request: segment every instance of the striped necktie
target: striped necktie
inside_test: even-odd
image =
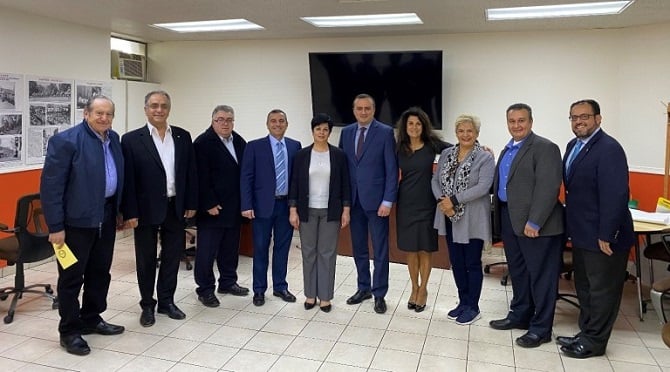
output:
[[[276,191],[275,195],[280,196],[288,195],[286,188],[287,184],[286,175],[286,158],[283,149],[283,142],[277,142],[274,163],[275,161],[276,187]]]
[[[577,140],[577,141],[570,154],[568,159],[566,163],[566,170],[569,171],[571,164],[577,156],[584,144],[581,140]]]

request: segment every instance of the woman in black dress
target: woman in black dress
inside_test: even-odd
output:
[[[399,183],[396,218],[397,229],[397,245],[400,250],[407,252],[407,264],[412,286],[412,290],[408,303],[408,309],[420,312],[425,309],[427,300],[427,285],[432,266],[432,252],[438,251],[438,239],[437,232],[433,227],[435,208],[436,203],[431,190],[431,182],[433,171],[433,165],[437,155],[450,144],[444,143],[433,130],[430,120],[425,112],[417,107],[412,107],[403,113],[397,124],[397,143],[398,163],[401,174]]]

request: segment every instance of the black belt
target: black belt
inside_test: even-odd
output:
[[[175,196],[171,196],[173,197],[168,197],[167,199],[168,203],[174,203],[176,198]]]
[[[503,207],[507,207],[507,204],[509,204],[505,201],[499,201],[499,205],[502,207],[505,206]]]
[[[285,200],[289,197],[286,195],[275,195],[275,200]]]
[[[105,204],[113,204],[115,201],[115,196],[113,196],[105,198]]]

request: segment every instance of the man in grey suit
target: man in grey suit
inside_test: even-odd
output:
[[[512,279],[513,296],[507,318],[490,321],[490,327],[501,330],[516,329],[528,329],[528,332],[516,339],[517,345],[527,348],[537,347],[551,340],[551,336],[561,259],[564,229],[563,225],[562,206],[558,199],[559,191],[562,180],[562,162],[558,146],[550,141],[533,133],[532,128],[533,120],[531,107],[519,102],[510,106],[506,111],[508,129],[512,137],[499,157],[494,180],[494,228],[501,233],[510,274]]]

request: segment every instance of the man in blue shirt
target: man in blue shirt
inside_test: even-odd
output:
[[[79,355],[90,354],[90,348],[81,335],[95,333],[103,335],[116,335],[124,332],[124,327],[108,323],[99,315],[107,309],[106,299],[111,279],[110,270],[112,261],[119,207],[123,185],[124,164],[118,134],[111,130],[115,104],[106,96],[94,96],[88,101],[84,110],[84,120],[79,125],[55,135],[49,140],[45,162],[41,177],[40,191],[43,210],[49,230],[49,241],[57,246],[67,244],[78,261],[66,269],[58,265],[59,278],[57,286],[60,321],[59,325],[60,343],[68,353]],[[81,306],[78,299],[83,284],[84,289]]]
[[[508,315],[504,319],[490,321],[490,326],[495,329],[506,330],[515,328],[529,331],[515,340],[518,346],[528,348],[536,347],[551,340],[552,329],[559,274],[564,229],[561,204],[558,199],[562,176],[562,163],[558,146],[550,141],[532,133],[533,120],[531,107],[521,103],[512,105],[506,111],[508,129],[512,137],[498,159],[494,181],[494,225],[501,233],[510,275],[512,279],[513,295]]]

